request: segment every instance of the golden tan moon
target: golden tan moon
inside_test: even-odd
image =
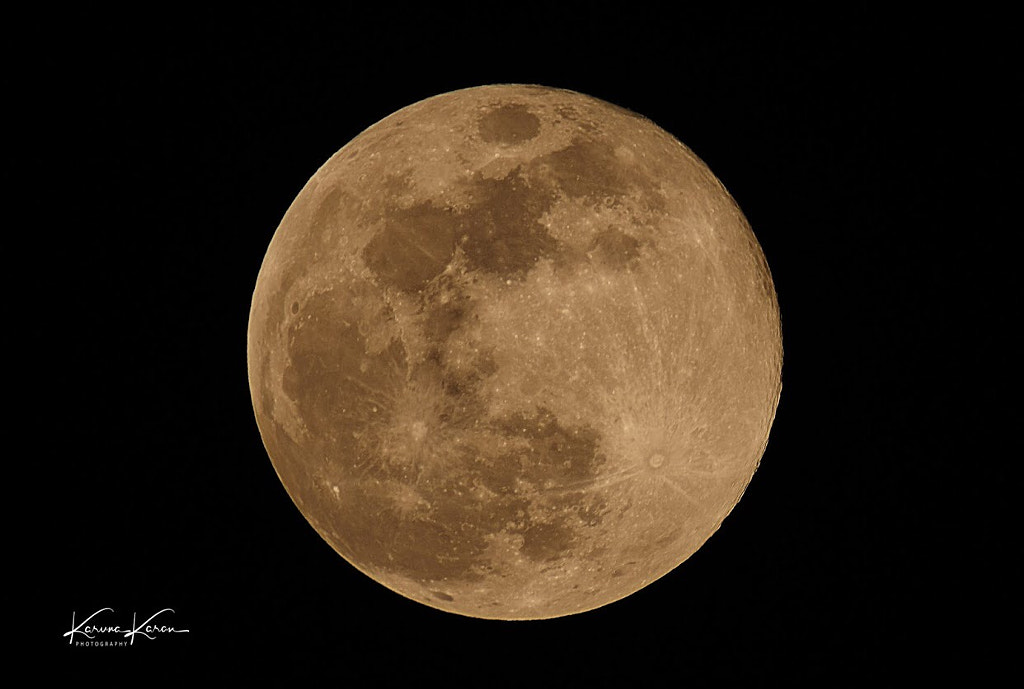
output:
[[[782,343],[777,297],[762,250],[734,200],[706,166],[686,147],[645,117],[576,92],[535,86],[496,85],[445,93],[404,108],[365,130],[322,165],[290,206],[270,244],[254,290],[248,330],[248,378],[260,433],[277,473],[297,507],[324,539],[353,566],[395,592],[441,610],[486,619],[539,619],[584,612],[626,597],[679,566],[715,532],[744,492],[764,452],[781,390]]]

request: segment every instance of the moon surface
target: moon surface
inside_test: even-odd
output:
[[[776,293],[762,250],[736,203],[707,167],[679,141],[638,114],[572,91],[525,85],[495,85],[441,94],[402,109],[367,129],[328,160],[300,191],[270,242],[253,294],[248,333],[249,382],[259,431],[278,475],[297,507],[324,539],[359,571],[408,598],[453,613],[491,619],[540,619],[588,611],[630,595],[680,565],[714,533],[741,497],[764,452],[781,390],[782,342]]]

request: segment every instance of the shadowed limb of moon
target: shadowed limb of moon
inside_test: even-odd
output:
[[[761,249],[737,205],[704,164],[675,138],[635,113],[577,93],[535,86],[506,85],[465,89],[416,103],[374,124],[338,152],[312,177],[288,210],[269,247],[254,290],[248,333],[249,380],[257,423],[274,467],[296,505],[326,541],[359,570],[404,596],[446,611],[483,618],[538,619],[583,612],[625,597],[672,570],[700,547],[737,503],[763,455],[781,389],[782,337],[775,290]]]

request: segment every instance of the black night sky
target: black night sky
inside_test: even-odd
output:
[[[417,8],[193,14],[123,18],[87,12],[10,24],[8,53],[17,122],[7,133],[23,162],[6,172],[29,247],[7,254],[16,271],[29,270],[13,299],[26,358],[9,360],[25,415],[8,432],[28,440],[30,477],[14,489],[23,497],[8,507],[16,531],[32,524],[17,562],[25,583],[7,595],[18,611],[18,628],[6,632],[49,670],[86,681],[128,668],[139,677],[260,679],[279,671],[298,686],[600,686],[808,680],[825,687],[859,681],[985,674],[1004,654],[987,619],[1008,597],[990,555],[996,541],[982,497],[1002,480],[996,452],[957,443],[974,428],[1010,422],[986,407],[1002,380],[989,377],[983,394],[967,389],[1007,357],[992,329],[999,308],[971,292],[993,292],[996,276],[962,240],[997,261],[1011,221],[961,221],[1010,191],[988,164],[1001,157],[1006,44],[995,35],[1006,20],[992,13],[924,17],[883,14],[858,6],[823,14],[643,9],[639,3],[589,5],[583,15],[553,2],[531,9],[484,3],[457,10],[424,3]],[[744,497],[716,535],[676,571],[623,601],[582,615],[534,623],[488,622],[441,613],[393,594],[350,567],[314,532],[286,495],[262,446],[249,399],[245,349],[249,301],[266,246],[291,200],[327,158],[365,128],[405,105],[452,89],[502,82],[535,83],[581,91],[641,113],[683,141],[705,161],[735,197],[763,246],[779,294],[785,351],[782,397],[766,454]],[[72,619],[110,606],[109,622],[173,607],[165,620],[190,632],[120,648],[75,648],[62,638]]]

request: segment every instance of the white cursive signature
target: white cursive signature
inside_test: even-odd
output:
[[[73,611],[71,629],[62,635],[69,638],[69,644],[74,643],[75,635],[80,634],[86,638],[92,640],[99,634],[118,634],[129,640],[129,644],[133,646],[136,635],[140,635],[152,640],[160,633],[188,633],[189,629],[177,629],[170,625],[150,624],[156,617],[166,612],[174,613],[174,609],[166,608],[161,610],[151,616],[143,623],[136,625],[137,614],[133,611],[133,619],[131,627],[125,629],[117,625],[106,625],[88,624],[91,620],[101,613],[115,611],[108,607],[96,611],[76,626],[76,615]]]

